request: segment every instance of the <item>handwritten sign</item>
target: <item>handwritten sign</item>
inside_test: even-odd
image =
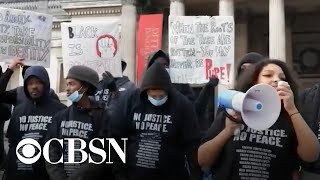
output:
[[[83,65],[91,68],[95,70],[101,78],[103,72],[108,71],[113,74],[114,77],[122,77],[121,62],[121,58],[119,50],[120,29],[118,20],[101,23],[63,23],[61,28],[62,36],[62,50],[64,65],[64,73],[66,76],[68,71],[72,66],[79,65]]]
[[[173,83],[179,83],[202,84],[207,82],[211,76],[215,76],[219,78],[221,84],[229,85],[233,83],[234,61],[234,32],[235,26],[233,17],[229,16],[215,16],[211,17],[207,16],[169,16],[169,44],[170,66],[170,75]]]
[[[51,43],[52,21],[52,16],[50,15],[27,11],[18,10],[14,9],[0,8],[0,60],[4,62],[8,62],[11,58],[16,57],[25,58],[25,65],[40,65],[49,68],[50,66],[50,53]]]

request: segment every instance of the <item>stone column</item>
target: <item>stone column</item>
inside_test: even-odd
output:
[[[287,63],[289,67],[290,65],[292,69],[293,67],[293,46],[292,42],[293,44],[292,37],[292,28],[290,24],[287,24],[286,27],[286,63]]]
[[[234,0],[220,0],[219,3],[219,15],[222,16],[234,16]],[[234,83],[229,84],[231,85],[225,86],[227,85],[218,84],[217,88],[215,88],[215,100],[219,99],[218,98],[219,93],[225,90],[229,89],[233,89],[234,85]],[[233,82],[234,82],[235,66],[236,65],[234,59],[233,62],[234,60],[233,64],[234,64],[230,71],[230,77],[233,78]],[[215,104],[215,116],[218,108],[217,105],[218,104]],[[236,28],[235,26],[234,28]]]
[[[121,26],[121,40],[120,44],[121,48],[121,56],[126,63],[127,63],[127,67],[124,73],[126,75],[127,75],[132,82],[135,82],[136,76],[136,35],[137,15],[136,4],[136,0],[122,0],[122,5]]]
[[[185,16],[185,9],[184,0],[170,0],[170,3],[169,16],[181,16]],[[168,25],[169,27],[168,20],[168,16],[165,16],[163,17],[167,19],[167,21],[164,21],[163,35],[162,40],[162,49],[168,52],[169,41],[169,37]]]
[[[278,59],[284,61],[286,61],[286,41],[285,18],[285,14],[284,1],[282,0],[269,0],[269,57],[271,58]]]
[[[38,1],[37,3],[38,11],[42,13],[48,13],[48,0],[41,0],[43,1]]]
[[[184,0],[170,0],[171,4],[170,2],[170,15],[173,16],[184,16],[185,14],[185,9]]]
[[[285,23],[286,27],[285,29],[286,35],[286,40],[285,38],[286,44],[286,62],[289,67],[293,69],[294,64],[293,63],[293,44],[292,31],[295,20],[295,11],[290,9],[286,9],[285,18],[286,19]]]
[[[219,15],[222,16],[234,16],[234,0],[220,0],[219,3]]]
[[[240,12],[236,12],[236,19],[235,21],[237,22],[235,32],[235,58],[236,64],[238,63],[237,60],[241,57],[248,52],[248,15],[247,11],[238,11]]]
[[[220,0],[219,3],[219,15],[222,16],[234,16],[234,0]],[[227,89],[230,89],[234,87],[233,83],[228,86],[223,85],[219,84],[217,90],[219,92],[215,92],[218,93]],[[233,77],[235,73],[235,66],[234,67],[231,67],[230,74],[231,77]],[[216,97],[217,99],[217,95],[216,93]],[[235,64],[235,62],[234,61],[234,66]]]

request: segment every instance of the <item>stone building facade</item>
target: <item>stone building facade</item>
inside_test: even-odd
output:
[[[41,12],[52,14],[54,18],[52,37],[51,64],[49,71],[52,88],[59,94],[62,101],[66,102],[64,91],[63,66],[62,60],[60,27],[62,22],[102,22],[110,19],[119,18],[121,23],[121,45],[125,47],[125,51],[122,51],[122,58],[127,61],[128,65],[125,73],[133,80],[135,79],[135,63],[136,51],[135,47],[137,18],[139,14],[164,13],[163,32],[163,49],[168,50],[168,16],[171,15],[206,15],[210,16],[219,15],[230,15],[234,16],[236,25],[235,56],[235,62],[244,54],[251,51],[255,51],[271,57],[283,60],[293,69],[302,88],[308,87],[320,80],[320,25],[317,20],[320,19],[320,1],[314,0],[204,0],[45,0],[0,0],[0,6]],[[10,83],[8,88],[12,88],[22,83],[20,72],[16,72]]]

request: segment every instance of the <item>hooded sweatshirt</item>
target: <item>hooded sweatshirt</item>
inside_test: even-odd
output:
[[[214,100],[214,90],[215,86],[217,86],[218,82],[218,78],[210,78],[210,81],[204,86],[198,96],[197,99],[193,90],[190,86],[189,84],[173,84],[173,87],[186,97],[194,104],[201,129],[205,131],[210,127],[207,125],[212,123],[213,118],[210,118],[212,113],[208,112],[206,112],[208,104],[212,101],[211,105],[214,106],[213,104]],[[161,50],[158,51],[153,53],[152,52],[149,56],[148,63],[148,68],[153,64],[158,57],[162,57],[167,60],[168,64],[170,64],[170,60],[168,55]]]
[[[190,85],[189,84],[173,83],[172,82],[173,87],[179,92],[185,96],[192,102],[196,101],[195,100],[195,95]],[[170,64],[170,60],[168,55],[164,52],[161,50],[159,50],[159,51],[151,53],[148,57],[147,62],[147,68],[149,68],[155,61],[158,57],[162,57],[166,59],[168,62],[168,64]]]
[[[0,169],[3,169],[4,161],[5,163],[6,154],[4,148],[4,138],[3,134],[4,134],[3,128],[4,128],[5,121],[9,120],[11,115],[11,110],[10,106],[6,104],[0,103],[0,130],[1,128],[0,133]],[[0,78],[2,74],[2,68],[0,65]]]
[[[27,98],[24,102],[17,105],[12,114],[10,122],[8,127],[7,136],[9,140],[9,147],[7,169],[7,180],[14,180],[45,180],[49,179],[45,169],[44,159],[41,157],[37,162],[32,165],[28,165],[23,163],[17,158],[16,153],[16,148],[18,143],[23,139],[30,138],[36,140],[43,147],[45,140],[46,134],[52,122],[52,117],[59,111],[67,107],[59,102],[53,100],[48,97],[49,93],[50,86],[49,77],[47,72],[44,67],[38,66],[33,66],[28,69],[24,78],[24,90]],[[28,92],[26,83],[30,77],[36,77],[42,82],[44,86],[43,93],[40,97],[36,99],[32,99]],[[19,153],[23,155],[20,148]],[[35,154],[36,156],[39,152],[37,150]]]
[[[115,78],[115,82],[120,92],[127,91],[132,91],[136,89],[136,87],[134,83],[130,81],[128,77],[126,76],[124,76],[120,78]]]
[[[21,103],[28,99],[25,93],[24,88],[23,86],[20,86],[14,89],[7,91],[6,90],[8,83],[14,71],[8,68],[7,69],[2,75],[0,79],[0,102],[2,102],[16,106]],[[49,97],[59,102],[61,102],[60,101],[54,90],[50,88]],[[22,76],[25,77],[25,73],[28,68],[24,68],[26,67],[24,65]]]
[[[298,107],[299,105],[299,111],[306,122],[318,138],[318,139],[320,143],[320,83],[317,83],[312,87],[304,90],[299,96],[299,102]],[[303,170],[317,174],[320,174],[320,155],[317,160],[311,163],[303,162],[302,167]]]
[[[53,123],[48,133],[47,139],[58,138],[58,139],[71,138],[76,138],[84,140],[87,146],[84,150],[88,153],[90,152],[88,146],[90,141],[95,138],[109,137],[108,123],[109,119],[108,113],[101,104],[97,103],[92,96],[92,100],[90,97],[91,108],[87,109],[82,109],[77,106],[77,103],[73,103],[70,107],[56,114],[53,119]],[[89,164],[86,160],[83,164],[75,163],[69,164],[65,163],[56,165],[47,163],[46,167],[51,180],[66,180],[73,179],[77,180],[79,179],[83,180],[100,179],[114,179],[114,174],[112,174],[112,168],[117,166],[115,165],[107,165],[106,163],[102,163],[102,165]],[[58,144],[54,144],[49,151],[50,156],[52,161],[57,162],[60,158],[62,153],[64,157],[62,161],[67,162],[69,156],[66,141],[64,141],[63,148]],[[77,151],[75,154],[75,161],[79,161],[81,158],[81,154]],[[79,148],[79,141],[75,141],[75,146]],[[107,152],[110,150],[104,150]]]
[[[237,77],[240,75],[241,71],[241,67],[242,65],[247,63],[254,64],[264,59],[264,56],[258,53],[254,52],[252,52],[245,54],[239,61],[239,63],[237,69],[237,74],[236,78]]]
[[[5,122],[6,121],[9,119],[10,119],[11,114],[11,110],[10,106],[6,104],[0,103],[0,130],[1,128],[0,135],[0,169],[3,169],[3,167],[5,160],[6,154],[4,148],[4,138],[3,136],[4,132],[3,130]],[[3,73],[2,71],[2,67],[0,65],[0,77],[1,77]]]
[[[109,77],[109,79],[108,80],[102,79],[99,83],[97,87],[97,91],[95,95],[95,99],[99,102],[106,105],[106,107],[112,106],[123,98],[127,92],[134,91],[136,88],[135,84],[130,81],[127,76],[123,76],[122,78],[117,78]],[[110,84],[113,83],[114,83],[115,88],[117,89],[118,93],[116,97],[112,97],[111,94],[112,91],[116,91],[114,89],[110,89]]]
[[[185,156],[187,158],[192,170],[192,174],[195,179],[199,179],[196,156],[200,136],[200,132],[195,111],[191,102],[172,87],[171,81],[168,72],[158,63],[154,63],[146,71],[141,84],[141,88],[131,93],[128,97],[126,103],[122,106],[123,112],[117,113],[123,116],[117,120],[122,121],[122,130],[111,127],[118,132],[124,132],[123,136],[128,137],[127,154],[128,158],[127,163],[129,180],[162,180],[191,179],[185,165]],[[168,99],[162,106],[155,106],[148,100],[147,89],[156,88],[165,90],[168,95]]]

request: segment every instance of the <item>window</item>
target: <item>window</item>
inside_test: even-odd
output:
[[[57,85],[58,83],[58,88],[57,88],[59,92],[57,93],[65,92],[66,86],[66,81],[64,77],[64,70],[63,61],[61,57],[56,58],[58,59],[58,65],[59,69],[58,74],[58,80]]]
[[[299,74],[300,77],[304,78],[311,77],[315,78],[316,77],[320,77],[320,27],[319,23],[315,23],[320,17],[320,13],[310,13],[308,14],[302,14],[296,15],[295,20],[293,24],[292,30],[293,50],[293,63],[295,71]]]

